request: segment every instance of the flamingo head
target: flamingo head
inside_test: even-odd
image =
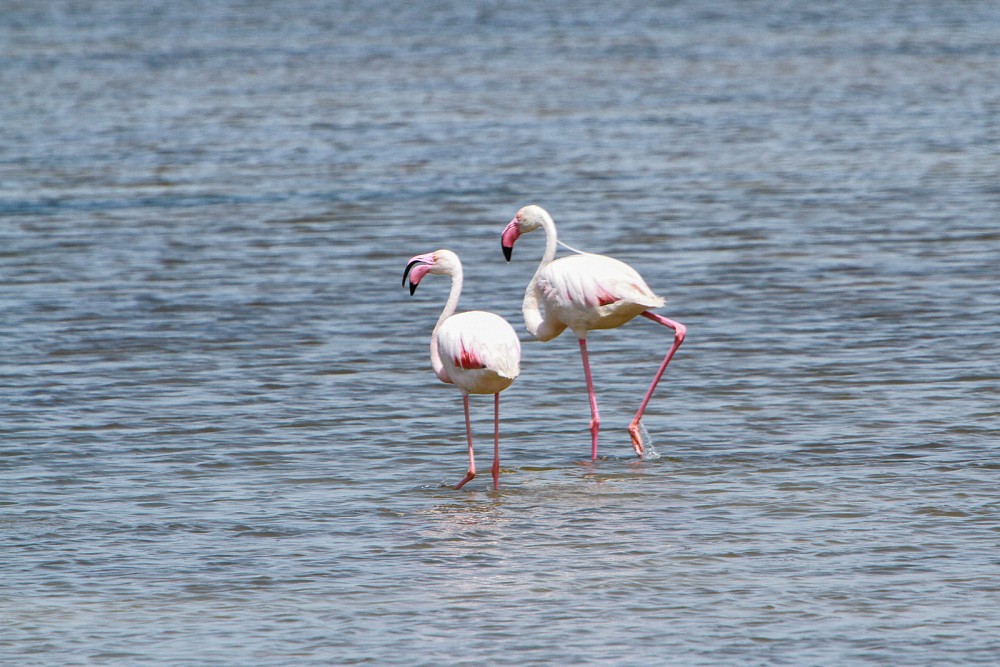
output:
[[[460,270],[460,263],[457,256],[451,251],[442,249],[434,252],[415,256],[410,259],[404,272],[402,283],[405,287],[408,277],[411,296],[425,275],[430,274],[453,274]]]
[[[507,225],[502,233],[501,244],[505,258],[509,263],[514,244],[521,234],[533,231],[542,226],[549,215],[544,209],[536,205],[528,205],[518,210],[515,216]]]

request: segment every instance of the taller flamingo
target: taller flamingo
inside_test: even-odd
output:
[[[457,255],[450,250],[442,249],[434,252],[415,256],[409,260],[403,275],[403,286],[409,276],[411,296],[426,273],[451,275],[452,283],[448,300],[431,334],[430,353],[433,371],[442,382],[455,384],[462,392],[468,444],[469,466],[467,474],[454,488],[460,489],[476,475],[469,406],[469,394],[494,394],[494,457],[492,469],[493,484],[495,491],[499,486],[499,393],[510,386],[519,374],[520,344],[517,336],[510,324],[498,315],[483,311],[471,311],[455,314],[463,283],[462,265]]]
[[[525,292],[522,309],[527,330],[540,341],[547,341],[556,337],[569,327],[578,338],[591,408],[592,459],[596,460],[600,419],[589,363],[586,338],[590,330],[615,328],[640,315],[669,328],[674,332],[673,341],[628,428],[635,453],[642,458],[644,450],[639,423],[658,383],[686,335],[686,327],[680,323],[654,313],[649,310],[662,307],[665,301],[652,292],[640,275],[631,267],[621,261],[602,255],[582,253],[555,259],[557,236],[555,224],[548,212],[535,204],[520,209],[503,231],[501,243],[505,258],[509,262],[514,244],[521,234],[543,228],[546,236],[545,250],[541,261]]]

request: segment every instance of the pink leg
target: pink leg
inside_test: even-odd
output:
[[[469,404],[469,395],[463,391],[463,400],[465,415],[465,420],[467,433],[469,457],[469,468],[465,477],[455,488],[456,490],[460,489],[468,482],[473,479],[476,475],[470,417]]]
[[[500,471],[499,456],[499,407],[500,393],[494,394],[495,400],[495,430],[494,453],[494,457],[492,469],[492,474],[494,486],[494,490],[498,490],[499,486],[499,475]]]
[[[579,341],[589,398],[592,417],[590,424],[590,430],[592,434],[592,460],[597,460],[598,435],[600,423],[600,417],[593,385],[586,344],[586,340],[581,338]]]
[[[686,333],[685,325],[648,311],[642,313],[643,316],[667,327],[674,331],[674,338],[673,343],[666,355],[645,395],[639,408],[628,428],[634,449],[639,457],[643,456],[643,446],[639,427],[639,423],[656,387],[672,358],[684,340]]]

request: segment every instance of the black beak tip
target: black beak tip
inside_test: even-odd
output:
[[[506,261],[510,263],[512,252],[512,247],[509,247],[502,244],[502,250]]]
[[[409,290],[411,297],[415,292],[416,290],[418,285],[415,283],[411,282],[409,286]]]
[[[407,282],[407,279],[413,266],[414,266],[420,262],[417,260],[412,260],[406,267],[403,274],[401,286],[405,286]],[[416,287],[411,283],[411,296],[415,288]]]

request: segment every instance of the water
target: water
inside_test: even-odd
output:
[[[556,3],[173,2],[0,2],[0,311],[0,532],[0,663],[21,665],[598,664],[995,664],[1000,651],[997,328],[1000,324],[1000,12],[995,3],[580,3],[571,13]],[[620,257],[638,269],[690,331],[644,419],[660,458],[636,461],[625,428],[669,339],[645,319],[589,340],[604,423],[599,461],[590,464],[587,401],[576,343],[568,334],[547,344],[528,342],[519,318],[520,296],[543,248],[538,234],[523,237],[509,266],[501,259],[499,233],[518,207],[531,201],[548,207],[568,244]],[[460,395],[432,377],[426,345],[448,286],[431,278],[413,298],[398,285],[407,257],[442,246],[466,260],[465,308],[489,308],[513,321],[525,340],[522,376],[503,396],[502,489],[494,494],[487,473],[455,492],[466,465]],[[481,469],[489,470],[492,406],[488,397],[472,398]]]

